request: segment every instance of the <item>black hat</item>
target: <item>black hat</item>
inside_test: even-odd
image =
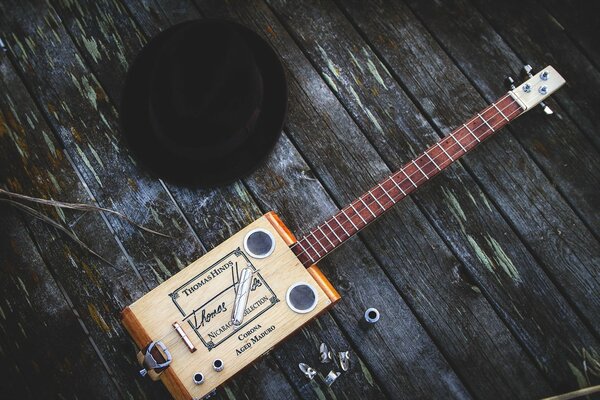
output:
[[[141,161],[159,176],[176,182],[207,185],[216,185],[228,183],[253,171],[269,154],[280,135],[287,108],[287,84],[283,66],[274,51],[258,34],[239,24],[223,20],[205,19],[185,22],[174,26],[154,37],[140,52],[128,72],[123,92],[120,114],[122,129],[131,147]]]

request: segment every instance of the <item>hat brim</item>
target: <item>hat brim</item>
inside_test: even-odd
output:
[[[218,21],[240,31],[252,51],[263,78],[263,105],[254,130],[245,141],[230,152],[217,159],[206,161],[188,158],[181,154],[175,154],[164,148],[153,134],[150,122],[148,105],[152,67],[162,48],[177,31],[188,24],[202,23],[207,20],[188,21],[171,27],[154,37],[140,52],[132,64],[128,72],[122,94],[120,113],[121,128],[130,148],[135,154],[137,159],[152,172],[161,178],[178,183],[205,186],[216,186],[230,183],[253,172],[265,159],[273,148],[281,134],[287,111],[288,87],[284,68],[275,52],[268,43],[256,33],[242,25],[230,21],[214,19],[210,22]]]

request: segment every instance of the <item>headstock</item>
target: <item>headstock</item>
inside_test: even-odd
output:
[[[507,82],[511,90],[509,92],[511,96],[515,99],[525,112],[540,104],[546,114],[552,114],[552,111],[543,101],[561,87],[565,82],[564,78],[551,66],[547,66],[535,74],[532,74],[532,67],[526,64],[523,69],[526,75],[529,79],[517,86],[515,86],[512,78],[507,78]]]

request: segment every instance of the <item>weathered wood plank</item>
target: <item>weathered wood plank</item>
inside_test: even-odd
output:
[[[253,201],[242,185],[235,184],[218,190],[204,190],[184,188],[173,185],[168,186],[193,227],[199,234],[203,242],[209,247],[213,247],[260,215],[260,211],[254,205]],[[103,86],[105,81],[109,98],[119,99],[119,88],[113,85],[111,90],[111,82],[122,82],[125,73],[107,57],[118,51],[119,44],[112,35],[103,32],[119,31],[124,38],[134,37],[133,44],[123,44],[125,48],[131,45],[132,51],[136,50],[137,38],[148,34],[136,32],[133,23],[128,16],[119,6],[104,5],[101,16],[95,7],[79,3],[76,7],[59,3],[58,8],[63,21],[82,50],[86,42],[77,38],[93,37],[102,50],[100,58],[106,61],[99,61],[86,57]],[[277,381],[265,365],[259,363],[247,374],[236,381],[248,379],[261,384],[253,386],[255,393],[246,393],[254,397],[263,397],[269,393],[271,398],[281,394],[282,383]],[[340,392],[347,390],[358,393],[370,398],[377,398],[383,396],[375,384],[366,391],[362,391],[361,379],[352,379],[348,376],[349,382],[343,387],[339,387]],[[296,357],[300,359],[309,343],[304,339],[299,337],[290,341],[286,348],[276,352],[289,354],[291,358]],[[298,378],[297,362],[290,365],[286,372],[289,377],[294,378],[297,390],[301,390],[305,383],[303,375]],[[348,344],[339,336],[334,343],[338,348],[347,348]],[[303,393],[303,397],[320,397],[318,385],[311,393]],[[332,320],[324,317],[324,324],[333,331],[337,330]],[[354,369],[351,374],[362,373],[361,369]],[[153,13],[157,24],[160,13]],[[228,387],[225,393],[230,393],[233,387]],[[196,10],[192,9],[187,18]],[[234,380],[233,388],[242,385],[236,385]],[[109,23],[110,29],[103,25]]]
[[[597,94],[600,89],[600,72],[582,53],[577,50],[572,41],[552,16],[541,6],[533,2],[509,1],[500,3],[484,0],[476,0],[470,3],[475,5],[481,14],[491,23],[494,28],[519,56],[535,67],[549,64],[560,66],[561,73],[569,83],[555,96],[556,100],[565,110],[570,117],[588,136],[595,143],[596,148],[600,148],[600,136],[597,131],[600,124],[600,116],[597,111],[600,107],[600,98]]]
[[[340,98],[366,129],[367,134],[376,145],[386,139],[386,144],[377,148],[396,168],[404,161],[411,158],[412,151],[400,148],[394,138],[398,121],[409,119],[417,110],[406,111],[404,104],[410,102],[405,98],[399,98],[396,93],[401,90],[386,73],[385,67],[376,62],[376,58],[354,33],[347,33],[350,29],[341,16],[336,14],[328,4],[317,4],[287,8],[280,3],[273,1],[274,6],[302,44],[323,74],[327,76]],[[479,208],[487,199],[465,172],[457,169],[452,179],[440,178],[444,188],[439,188],[439,179],[435,188],[426,188],[416,196],[424,206],[440,232],[454,248],[474,276],[483,275],[479,270],[481,263],[480,246],[486,249],[494,269],[507,267],[499,257],[505,255],[516,264],[535,265],[535,261],[524,246],[519,245],[519,238],[510,232],[511,227],[503,223],[501,214],[492,208],[483,212]],[[548,279],[539,279],[535,273],[528,275],[528,284],[544,289],[552,301],[542,297],[528,301],[557,302],[565,311],[566,315],[576,318]],[[530,297],[520,289],[521,283],[501,273],[491,272],[483,289],[487,291],[498,291],[497,279],[505,286],[502,290],[510,289],[526,297]],[[556,351],[554,363],[565,366],[562,372],[570,372],[563,359],[580,360],[580,356],[574,350],[568,354]],[[415,130],[425,136],[429,128],[419,118],[410,125],[404,125],[400,131]],[[541,366],[547,357],[547,350],[552,348],[550,340],[538,348],[535,356]],[[423,139],[410,135],[408,139],[412,149],[423,148]],[[545,321],[550,330],[554,329],[553,315],[542,313],[538,321]],[[371,12],[370,16],[364,16],[364,21],[387,21],[384,17]],[[587,332],[580,337],[581,342],[596,346],[593,337]],[[561,329],[572,330],[587,329],[576,321],[572,326],[567,325]],[[389,26],[370,28],[370,32],[390,32]],[[417,80],[419,75],[403,66],[402,72]],[[484,106],[473,101],[469,106],[469,114]],[[421,62],[416,54],[410,58],[402,58],[409,63],[417,64]],[[512,325],[519,325],[522,317],[514,312]],[[520,304],[520,311],[525,312],[530,308],[527,301]],[[426,47],[415,34],[415,41],[410,45]],[[461,80],[452,78],[445,85],[450,87]],[[395,122],[392,126],[385,126],[386,115]],[[404,108],[402,115],[389,107]],[[394,21],[393,26],[403,26],[404,21]],[[439,68],[439,63],[430,62],[432,69]],[[457,98],[456,90],[445,98]],[[557,338],[564,335],[559,329],[555,333]],[[428,95],[420,91],[419,96],[425,99]],[[504,295],[504,302],[515,303]],[[446,204],[440,204],[439,198],[446,199]],[[378,125],[373,122],[373,118],[380,118]],[[427,83],[414,83],[424,88]],[[422,53],[431,54],[430,50],[423,49]],[[531,325],[528,329],[533,332],[536,325]],[[430,89],[434,92],[435,82]],[[439,76],[437,82],[444,80]]]
[[[600,154],[590,141],[569,118],[561,116],[565,111],[553,105],[558,114],[544,119],[540,108],[534,110],[525,118],[519,120],[512,128],[514,136],[575,211],[598,238],[600,235],[600,217],[597,207],[600,202],[600,193],[593,189],[600,184]],[[506,90],[503,86],[503,77],[524,63],[519,58],[475,9],[469,2],[460,0],[435,6],[424,2],[409,1],[410,5],[464,73],[484,95],[487,101],[491,101]],[[559,58],[555,67],[562,73],[564,62]],[[551,62],[540,59],[536,67],[543,67]],[[554,226],[550,231],[567,231],[566,227]],[[569,92],[556,92],[564,98],[569,98]],[[568,86],[576,87],[580,82],[569,82]],[[572,227],[571,230],[586,229]]]
[[[62,398],[74,398],[88,390],[96,393],[98,398],[110,399],[120,396],[116,386],[95,352],[80,323],[48,269],[21,221],[17,218],[15,210],[3,203],[0,207],[0,224],[3,228],[0,237],[0,258],[2,277],[0,281],[0,333],[2,352],[0,360],[3,365],[18,369],[23,379],[10,380],[4,375],[2,380],[8,386],[1,392],[4,398],[43,398],[47,392]]]
[[[597,69],[600,69],[600,51],[597,40],[600,35],[600,22],[598,18],[600,14],[600,3],[592,1],[581,0],[568,2],[557,0],[545,0],[538,3],[547,9],[558,24],[560,29],[564,30],[566,34],[581,48],[584,53],[595,65]]]
[[[509,217],[513,226],[537,257],[550,272],[556,283],[594,329],[596,333],[600,332],[600,322],[595,317],[600,306],[600,298],[590,294],[600,292],[600,279],[593,272],[600,256],[600,246],[594,237],[562,201],[551,202],[547,200],[555,198],[549,183],[535,185],[544,189],[538,194],[530,195],[530,201],[499,202],[500,207]],[[410,5],[468,77],[476,78],[475,84],[489,102],[502,92],[502,86],[497,77],[520,61],[517,57],[474,9],[462,1],[455,1],[452,7],[442,4],[430,7],[423,2],[410,1]],[[587,221],[592,226],[596,225],[598,203],[600,205],[600,193],[593,188],[600,186],[600,169],[598,153],[568,119],[559,117],[545,118],[538,112],[532,112],[512,126],[514,137],[523,145],[556,185],[561,187],[568,202],[574,192],[586,197],[594,215]],[[484,178],[489,181],[497,169],[489,169]],[[574,210],[581,211],[577,204],[573,204]],[[459,24],[458,15],[462,16]]]
[[[60,284],[73,302],[73,306],[97,346],[99,352],[112,370],[120,372],[113,375],[121,393],[135,397],[142,397],[142,389],[134,379],[137,368],[133,358],[122,357],[122,352],[134,352],[134,347],[119,323],[120,310],[148,289],[133,269],[126,254],[119,245],[102,216],[95,213],[82,214],[45,208],[44,212],[70,228],[77,237],[113,263],[113,268],[90,254],[68,239],[43,223],[38,222],[30,229],[53,276],[58,277]],[[0,158],[3,162],[2,177],[9,190],[45,198],[59,198],[64,201],[94,203],[86,188],[77,175],[63,151],[10,64],[4,59],[0,64],[0,90],[2,94],[0,128]],[[163,393],[157,390],[156,395]]]

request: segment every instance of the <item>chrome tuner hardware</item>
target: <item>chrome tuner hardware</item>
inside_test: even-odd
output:
[[[312,380],[316,374],[318,372],[308,365],[304,363],[299,363],[299,368],[304,374],[308,379]]]
[[[533,69],[530,64],[527,64],[523,66],[523,70],[528,77],[533,77],[532,73],[531,73]]]
[[[546,95],[548,92],[548,87],[544,85],[544,86],[539,87],[538,92],[543,95]]]
[[[514,80],[511,76],[507,76],[504,82],[506,87],[511,90],[515,90],[516,89]]]
[[[522,86],[522,90],[526,93],[532,92],[531,91],[531,85],[527,83],[526,83]]]
[[[204,376],[202,373],[198,372],[195,372],[193,376],[193,382],[197,385],[203,384],[204,382]]]
[[[349,367],[349,351],[344,351],[338,353],[339,362],[340,366],[343,371],[348,371]]]
[[[334,382],[341,374],[342,373],[338,372],[331,370],[325,378],[325,383],[327,386],[331,386]]]
[[[319,350],[320,354],[320,362],[323,363],[328,363],[332,361],[333,357],[332,351],[330,351],[325,343],[321,343]]]
[[[540,106],[541,106],[543,110],[546,115],[552,115],[554,112],[544,103],[546,102],[540,102]]]
[[[243,245],[247,254],[254,258],[260,259],[265,258],[271,255],[275,248],[275,239],[272,233],[262,228],[257,228],[247,233],[244,239]]]
[[[542,71],[540,74],[540,79],[544,81],[548,80],[549,76],[549,72],[547,71]]]
[[[220,359],[215,359],[213,362],[213,369],[218,372],[222,371],[224,368],[224,364],[222,360]]]

